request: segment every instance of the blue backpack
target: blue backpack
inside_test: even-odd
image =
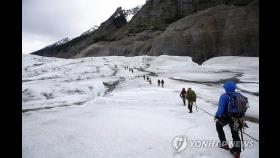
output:
[[[228,104],[228,109],[227,107],[228,115],[228,116],[237,118],[241,118],[244,117],[246,112],[248,108],[248,98],[239,93],[233,93],[229,95]]]

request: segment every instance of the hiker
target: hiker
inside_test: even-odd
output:
[[[161,82],[162,88],[164,84],[164,80],[162,78]]]
[[[218,108],[214,119],[216,123],[216,128],[220,142],[219,147],[230,151],[234,156],[234,158],[240,158],[241,148],[241,143],[238,131],[240,128],[241,132],[241,137],[243,142],[242,128],[243,129],[245,124],[244,119],[245,113],[247,109],[247,106],[248,102],[247,98],[240,94],[235,92],[236,84],[232,81],[228,81],[224,83],[223,88],[224,88],[226,93],[222,94],[219,99]],[[228,146],[223,128],[225,125],[229,124],[233,140],[233,147],[231,148]],[[244,149],[244,144],[243,147]]]
[[[132,74],[133,72],[133,67],[131,70]]]
[[[194,102],[196,102],[196,95],[194,91],[190,88],[189,87],[186,93],[186,98],[188,101],[188,105],[189,113],[192,113],[192,107]]]
[[[143,75],[143,79],[145,80],[145,75]]]
[[[149,82],[149,76],[145,77],[147,78],[147,82]]]
[[[158,78],[158,86],[160,86],[160,80]]]
[[[151,85],[152,83],[152,81],[150,77],[149,82]]]
[[[181,97],[184,105],[185,107],[186,97],[186,93],[185,88],[183,88],[180,93],[180,97]]]

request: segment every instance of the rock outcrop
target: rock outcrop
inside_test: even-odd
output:
[[[242,7],[223,5],[219,5],[206,10],[200,11],[195,14],[186,17],[172,24],[161,34],[153,40],[152,48],[149,54],[152,55],[159,55],[163,54],[188,56],[192,56],[194,61],[200,63],[214,56],[234,55],[243,56],[259,56],[259,52],[258,45],[259,47],[258,18],[258,3],[253,3],[250,5]]]
[[[258,0],[165,0],[148,0],[144,6],[136,14],[129,22],[126,21],[125,12],[119,7],[114,14],[96,30],[92,33],[81,36],[59,46],[45,48],[33,53],[38,55],[59,57],[66,58],[76,58],[90,56],[100,56],[119,55],[126,56],[149,55],[160,55],[164,54],[168,55],[191,56],[195,62],[201,63],[207,59],[215,56],[228,55],[255,56],[259,56],[258,46],[259,22],[259,5]]]

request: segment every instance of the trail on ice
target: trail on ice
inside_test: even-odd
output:
[[[31,150],[39,152],[40,156],[49,155],[45,157],[145,157],[210,157],[219,157],[230,158],[229,153],[219,149],[196,148],[192,149],[187,149],[179,154],[174,151],[171,144],[174,137],[180,135],[186,135],[189,139],[196,140],[217,140],[217,136],[212,119],[202,111],[195,112],[189,115],[187,108],[183,106],[178,94],[171,89],[158,87],[144,83],[147,85],[139,88],[136,86],[129,90],[116,90],[105,98],[101,97],[85,104],[82,108],[74,107],[58,110],[41,111],[38,113],[32,113],[33,117],[43,117],[45,118],[34,122],[36,124],[31,125],[24,118],[26,130],[34,125],[41,129],[25,131],[37,140],[29,144],[35,143]],[[257,153],[254,154],[254,150],[250,149],[246,149],[242,155],[249,155],[245,157],[257,157]],[[29,153],[24,153],[26,157],[37,157]],[[226,129],[227,137],[230,138],[229,130]],[[202,101],[196,104],[205,108],[206,106],[199,105]],[[49,142],[45,140],[47,134]],[[36,143],[45,142],[41,145]],[[46,151],[55,151],[50,153]],[[43,148],[46,144],[47,148]],[[28,137],[22,137],[26,138],[33,139]],[[28,148],[23,150],[28,151]]]
[[[74,60],[44,59],[34,57],[29,63],[34,64],[45,60],[53,64],[45,64],[34,67],[29,67],[24,74],[26,80],[34,80],[29,82],[24,82],[23,89],[23,97],[26,101],[23,106],[42,109],[33,111],[26,111],[22,113],[22,150],[24,158],[93,158],[113,158],[117,157],[128,158],[134,157],[141,158],[183,158],[187,157],[202,158],[231,158],[230,152],[217,148],[205,148],[188,147],[183,151],[179,153],[172,148],[172,140],[177,136],[187,136],[188,140],[219,140],[213,118],[203,111],[193,107],[193,113],[188,113],[188,109],[183,104],[179,94],[182,87],[194,89],[198,97],[196,105],[212,114],[216,112],[219,95],[223,92],[222,84],[210,85],[173,80],[169,77],[174,77],[188,80],[198,74],[199,78],[205,74],[192,73],[184,69],[192,65],[181,58],[163,56],[158,58],[147,57],[129,58],[129,59],[118,57],[88,58],[80,59],[84,62]],[[252,158],[259,158],[259,144],[254,141],[254,146],[242,152],[241,157]],[[52,68],[58,65],[66,65],[66,67],[56,71],[67,72],[55,79],[40,80],[46,72],[49,76],[53,76]],[[248,121],[249,128],[245,131],[257,139],[259,135],[259,124]],[[152,72],[159,76],[152,76],[152,86],[141,77]],[[251,92],[256,90],[253,85],[245,84],[240,87]],[[252,103],[258,106],[258,96],[248,94]],[[258,108],[253,107],[248,116],[258,117]],[[142,67],[144,69],[135,69],[133,73],[124,70],[123,66],[138,68]],[[165,83],[164,87],[157,87],[157,79],[164,79]],[[228,125],[225,129],[226,138],[231,141],[231,135]],[[53,94],[54,98],[47,100],[41,93]],[[227,74],[216,79],[227,78],[235,74]],[[88,74],[79,80],[75,80],[82,73]],[[48,106],[52,104],[61,105],[61,103],[72,106]],[[255,77],[245,75],[244,79],[250,79]],[[244,136],[244,140],[252,141],[251,138]],[[40,74],[33,78],[35,70]],[[190,70],[197,71],[196,67],[190,67]],[[70,78],[74,79],[69,82],[64,82]],[[82,102],[77,106],[72,105],[78,102]],[[199,69],[207,74],[211,72]],[[74,66],[71,62],[80,63]],[[77,93],[76,89],[84,93]],[[97,71],[91,72],[95,67]],[[113,88],[107,93],[109,87]],[[26,63],[25,67],[31,66]],[[161,66],[156,66],[162,62]]]

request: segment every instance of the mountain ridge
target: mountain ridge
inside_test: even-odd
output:
[[[132,18],[129,22],[126,19],[125,11],[120,6],[111,17],[100,25],[94,32],[77,37],[61,45],[45,48],[32,53],[37,55],[48,56],[63,58],[77,58],[91,56],[107,56],[116,55],[127,56],[150,55],[154,56],[163,55],[168,55],[191,56],[195,62],[200,63],[214,56],[232,55],[251,56],[259,56],[258,48],[259,44],[258,33],[258,0],[195,0],[191,1],[185,0],[149,0]]]

